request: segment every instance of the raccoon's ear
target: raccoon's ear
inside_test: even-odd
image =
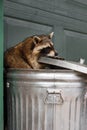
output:
[[[49,37],[51,40],[54,34],[54,32],[51,32],[49,35]]]
[[[41,40],[40,37],[36,36],[34,36],[33,39],[34,44],[38,44]]]

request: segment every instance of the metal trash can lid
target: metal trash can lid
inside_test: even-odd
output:
[[[63,60],[52,58],[54,57],[40,57],[38,61],[41,63],[43,63],[56,66],[68,69],[74,70],[82,73],[87,74],[87,65],[85,65],[82,63],[70,61]]]

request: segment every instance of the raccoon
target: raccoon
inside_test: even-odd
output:
[[[19,43],[13,47],[9,49],[5,52],[4,59],[5,68],[22,68],[37,69],[43,69],[47,66],[44,64],[38,63],[38,59],[42,56],[54,56],[58,55],[58,54],[54,48],[52,40],[53,34],[53,32],[48,35],[40,35],[34,36],[36,35],[27,38],[23,41]]]

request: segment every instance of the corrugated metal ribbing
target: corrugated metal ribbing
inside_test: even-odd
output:
[[[9,110],[9,130],[20,130],[18,129],[25,130],[23,129],[28,130],[63,130],[65,127],[66,129],[67,130],[80,130],[82,126],[80,125],[84,123],[84,126],[87,122],[87,120],[85,120],[87,116],[85,113],[87,113],[87,100],[84,100],[84,104],[81,99],[82,98],[77,97],[74,99],[69,101],[63,102],[65,103],[61,105],[49,104],[45,104],[43,100],[37,95],[33,95],[23,94],[23,92],[22,91],[20,95],[20,93],[16,93],[12,94],[10,92],[9,98],[9,102],[10,104],[8,108]],[[81,118],[85,118],[83,119],[81,121]],[[84,119],[84,122],[80,122],[83,121]],[[83,105],[80,104],[83,103]],[[83,109],[83,113],[82,111]],[[82,114],[84,115],[81,115]],[[82,116],[84,117],[81,117]]]
[[[87,129],[87,89],[84,97],[82,109],[81,118],[81,130],[84,129],[82,130],[86,129],[85,130]]]
[[[70,107],[71,105],[70,110],[70,116],[69,120],[70,124],[70,130],[81,130],[79,129],[80,125],[78,125],[80,122],[80,108],[81,110],[80,103],[80,97],[79,100],[77,96],[76,98],[71,101],[70,104],[71,102]]]
[[[15,100],[15,95],[14,94],[10,97],[12,97],[12,103],[11,101],[12,105],[12,109],[11,107],[12,111],[12,117],[11,122],[12,120],[12,126],[11,130],[15,130],[16,128],[16,122],[15,124],[16,120],[16,111],[15,113],[16,109]],[[10,116],[11,116],[11,115],[10,114]]]
[[[80,82],[80,78],[76,78],[79,80],[72,80],[72,82],[67,79],[68,75],[66,72],[66,78],[61,75],[62,81],[60,81],[60,77],[59,76],[61,72],[60,71],[57,75],[56,81],[54,79],[56,76],[52,76],[54,81],[53,82],[52,84],[47,81],[45,83],[45,78],[41,77],[42,81],[39,76],[36,82],[34,79],[33,79],[29,81],[28,80],[24,82],[17,80],[18,81],[10,80],[9,79],[10,85],[8,88],[8,130],[86,130],[87,128],[87,83]],[[41,85],[40,83],[39,81],[41,81]],[[35,79],[35,74],[34,77]]]

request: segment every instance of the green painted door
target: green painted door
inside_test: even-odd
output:
[[[4,26],[5,31],[4,32],[4,50],[8,49],[8,48],[13,46],[19,42],[23,40],[27,37],[32,35],[41,34],[45,33],[43,34],[49,33],[52,31],[54,31],[54,35],[53,40],[56,50],[57,50],[60,57],[64,57],[67,60],[79,62],[80,58],[86,59],[85,60],[85,64],[87,64],[87,0],[5,0],[4,5],[4,13],[5,19],[4,17],[5,22]]]
[[[0,130],[3,130],[3,0],[0,0]]]

